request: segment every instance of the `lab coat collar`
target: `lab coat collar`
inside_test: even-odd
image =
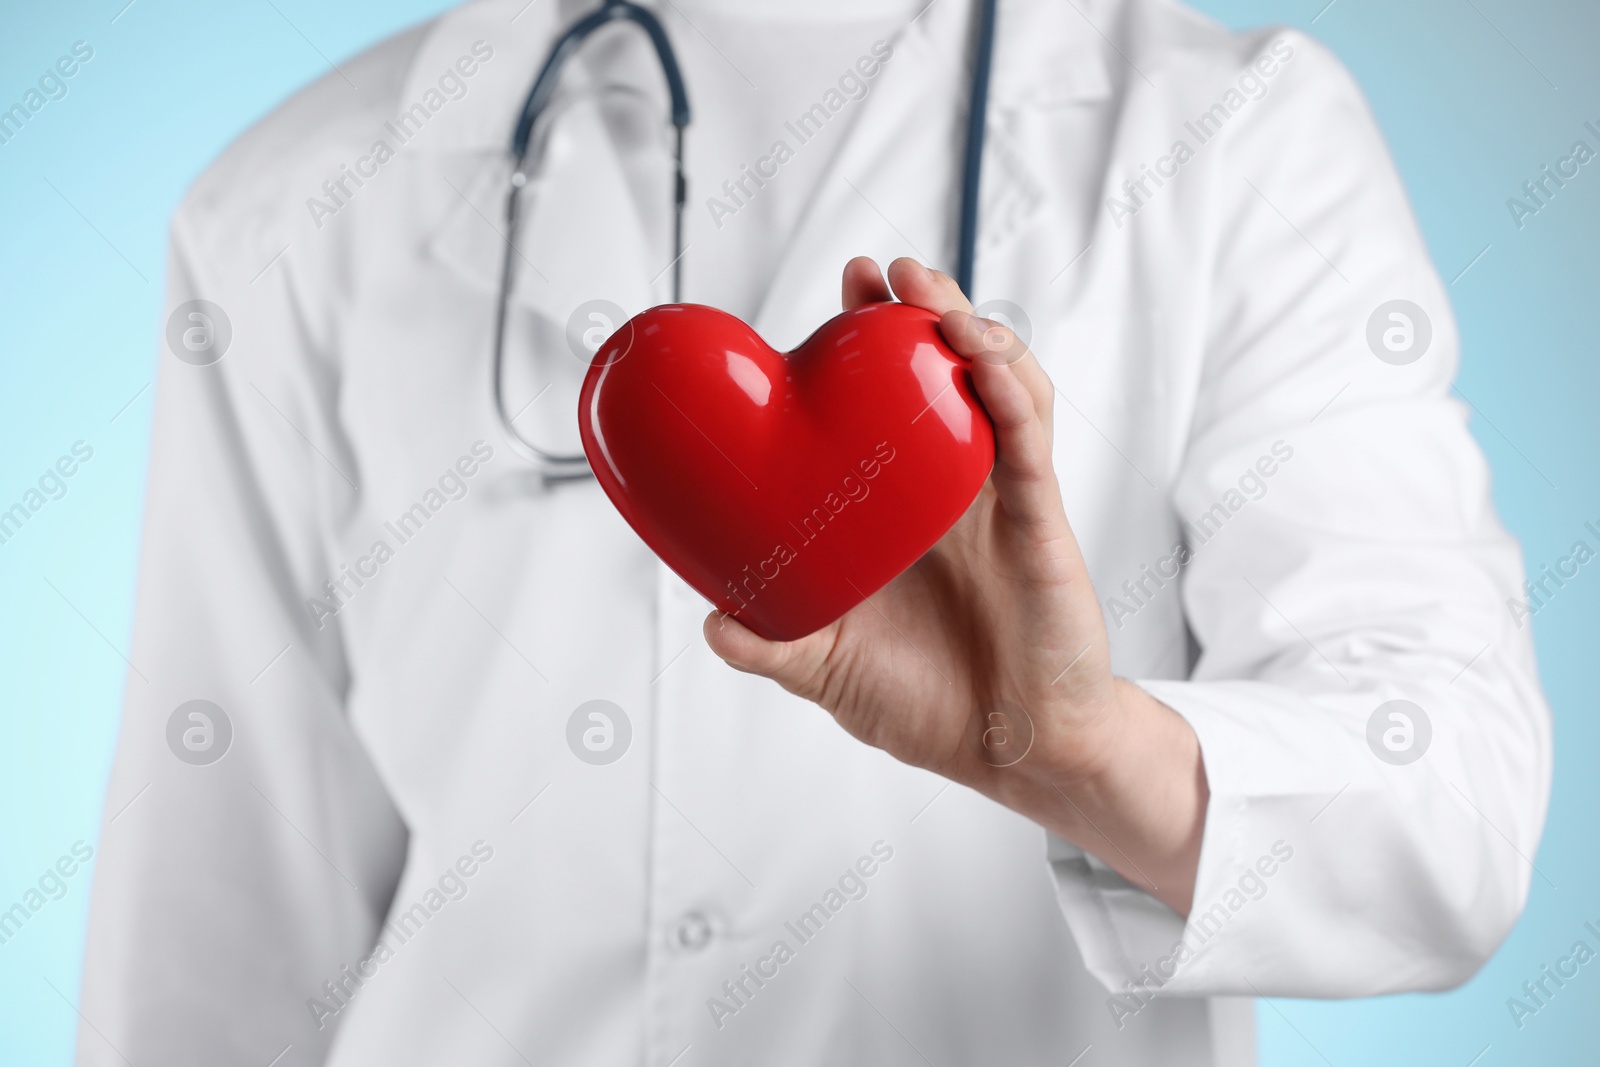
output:
[[[553,0],[475,0],[440,16],[428,30],[409,67],[397,107],[402,110],[437,88],[438,80],[464,56],[476,59],[474,74],[465,79],[467,94],[444,105],[440,117],[447,121],[431,123],[415,144],[423,152],[456,153],[507,152],[514,120],[554,40],[566,27],[565,5]],[[489,60],[480,59],[485,48],[493,52]]]
[[[845,260],[863,251],[862,233],[897,234],[897,250],[952,269],[958,183],[956,166],[964,125],[974,4],[969,0],[934,0],[893,41],[895,52],[843,140],[786,250],[754,326],[771,342],[787,348],[837,310],[838,274]],[[448,100],[407,150],[467,158],[450,167],[460,198],[428,245],[434,258],[487,292],[494,292],[504,245],[502,216],[509,172],[506,149],[518,110],[551,44],[572,18],[571,3],[538,0],[478,0],[441,17],[420,45],[400,96],[400,109],[424,99],[463,57],[492,48],[492,59],[476,62],[465,96]],[[666,256],[648,240],[616,154],[597,121],[561,124],[575,139],[526,198],[514,301],[560,324],[585,300],[608,299],[631,313],[668,298]],[[1001,0],[983,183],[984,256],[1032,221],[1044,200],[1033,162],[1009,151],[1005,129],[1020,109],[1068,106],[1106,97],[1113,89],[1106,56],[1113,48],[1098,27],[1113,24],[1122,0],[1066,5],[1057,0]],[[938,130],[909,144],[906,130]],[[996,219],[1004,222],[999,240],[993,232]]]
[[[481,41],[495,53],[466,80],[467,95],[448,104],[449,122],[431,125],[419,143],[420,151],[471,152],[503,151],[509,142],[514,119],[554,39],[572,21],[574,4],[549,0],[476,0],[441,16],[428,31],[411,64],[400,97],[400,109],[423,99],[463,56],[473,56],[473,44]],[[1103,33],[1121,37],[1115,24],[1124,16],[1124,0],[1000,0],[991,107],[1004,111],[1026,104],[1048,106],[1102,98],[1112,90],[1108,58],[1121,70],[1127,64]],[[926,39],[946,61],[959,60],[964,83],[973,14],[969,0],[932,0],[901,37]],[[948,79],[951,69],[946,66],[926,73]]]

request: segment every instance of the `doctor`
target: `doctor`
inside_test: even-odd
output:
[[[970,2],[676,0],[660,8],[693,98],[682,296],[742,315],[778,348],[799,340],[845,304],[894,296],[940,312],[997,424],[1001,459],[972,513],[914,570],[820,635],[776,646],[715,615],[636,539],[592,481],[545,484],[499,436],[487,384],[509,128],[541,58],[582,5],[481,0],[348,61],[243,136],[199,181],[176,216],[131,676],[95,875],[78,1044],[81,1064],[965,1064],[1230,1065],[1254,1062],[1252,996],[1338,997],[1451,987],[1492,954],[1523,906],[1546,804],[1550,736],[1528,640],[1505,607],[1523,588],[1519,552],[1492,514],[1486,467],[1449,392],[1459,345],[1448,304],[1361,95],[1327,51],[1292,31],[1233,36],[1183,8],[1154,0],[1004,0],[999,11],[975,293],[917,265],[952,263]],[[517,428],[559,450],[576,444],[572,402],[595,324],[670,298],[672,234],[659,138],[636,119],[665,112],[660,77],[636,35],[614,34],[587,50],[526,194],[506,370]],[[975,725],[1026,749],[967,745]]]

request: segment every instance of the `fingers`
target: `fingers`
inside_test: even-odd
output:
[[[1027,392],[1042,422],[1047,443],[1053,441],[1053,414],[1055,387],[1037,359],[1012,330],[997,322],[952,311],[941,320],[941,332],[956,351],[977,363],[1008,365]]]
[[[971,323],[980,322],[988,332],[978,329],[961,353],[969,358],[1012,364],[1017,375],[1034,400],[1049,432],[1054,390],[1043,368],[1011,330],[990,320],[973,320],[971,303],[953,279],[941,272],[931,270],[911,259],[903,257],[892,262],[889,268],[888,277],[896,295],[902,301],[948,317],[951,312],[963,313],[956,325],[959,330],[968,330]],[[955,342],[946,329],[947,341]]]
[[[932,270],[908,257],[898,258],[889,265],[887,284],[875,261],[864,255],[848,261],[844,270],[842,290],[844,306],[847,310],[864,303],[891,299],[890,290],[892,284],[894,297],[905,303],[941,314],[953,310],[971,312],[972,306],[953,279],[944,273]]]
[[[790,691],[808,697],[807,687],[817,673],[817,668],[826,657],[826,629],[797,640],[788,642],[771,641],[759,636],[731,616],[714,610],[704,619],[703,632],[708,645],[715,654],[737,670],[770,678]]]
[[[973,384],[995,427],[997,455],[993,481],[1002,505],[1016,521],[1031,525],[1065,521],[1052,455],[1053,385],[1035,358],[1009,329],[957,309],[945,313],[939,325],[948,343],[959,354],[971,359]]]
[[[976,361],[1009,365],[1032,399],[1036,410],[1044,422],[1047,437],[1053,437],[1053,407],[1055,392],[1053,384],[1037,359],[1012,330],[993,320],[949,312],[941,322],[941,330],[947,341],[961,354]]]
[[[971,312],[972,305],[953,279],[944,273],[928,269],[913,259],[902,257],[891,262],[888,272],[888,278],[895,294],[901,301],[942,315],[951,310]]]
[[[972,380],[996,428],[998,452],[994,480],[1002,503],[1018,522],[1045,522],[1064,518],[1052,457],[1054,387],[1040,363],[1008,327],[972,315],[972,305],[953,278],[904,256],[889,264],[887,281],[899,301],[941,314],[941,331],[956,352],[973,361]],[[888,290],[874,260],[859,256],[846,264],[842,294],[847,309],[872,300],[888,299]],[[766,670],[750,667],[756,673],[771,674]]]
[[[844,310],[849,310],[867,303],[891,300],[890,291],[875,261],[865,256],[859,256],[850,260],[844,268],[842,283],[842,305]]]

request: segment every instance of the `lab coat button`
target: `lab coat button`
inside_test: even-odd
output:
[[[678,921],[672,935],[672,939],[675,946],[686,951],[694,952],[702,949],[712,940],[713,930],[709,920],[701,911],[691,911],[682,916]]]

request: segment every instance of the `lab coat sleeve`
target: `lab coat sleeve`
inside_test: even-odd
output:
[[[167,314],[193,298],[211,301],[215,337],[231,326],[229,347],[212,366],[190,365],[161,345],[137,602],[123,721],[100,835],[83,980],[78,1062],[85,1065],[313,1064],[322,1062],[335,1027],[312,1009],[311,997],[337,1006],[324,983],[353,984],[341,971],[369,950],[405,859],[406,829],[344,711],[351,681],[334,619],[318,630],[306,602],[328,576],[324,531],[355,505],[360,474],[336,427],[337,370],[330,328],[339,279],[316,274],[336,259],[328,244],[291,250],[268,267],[272,222],[233,191],[238,175],[223,166],[192,193],[174,220]],[[180,759],[184,730],[204,750],[204,724],[183,714],[176,732],[169,722],[179,706],[197,699],[219,707],[233,734],[226,743],[220,715],[210,714],[217,761],[200,766]],[[281,189],[264,199],[299,204]]]
[[[1171,500],[1183,527],[1187,561],[1178,577],[1185,614],[1200,655],[1189,679],[1139,683],[1194,726],[1211,791],[1193,906],[1186,922],[1093,857],[1056,840],[1049,852],[1064,913],[1119,1022],[1156,995],[1357,996],[1452,987],[1473,975],[1509,931],[1527,897],[1550,785],[1549,725],[1526,627],[1521,553],[1493,514],[1487,466],[1467,429],[1467,406],[1451,395],[1459,345],[1447,297],[1415,225],[1398,178],[1357,87],[1328,52],[1301,35],[1271,35],[1294,53],[1268,90],[1180,179],[1205,181],[1210,332]],[[1403,366],[1378,359],[1368,341],[1368,319],[1389,300],[1411,300],[1430,319],[1432,338],[1421,357]],[[1412,702],[1403,721],[1377,709],[1394,699]]]

